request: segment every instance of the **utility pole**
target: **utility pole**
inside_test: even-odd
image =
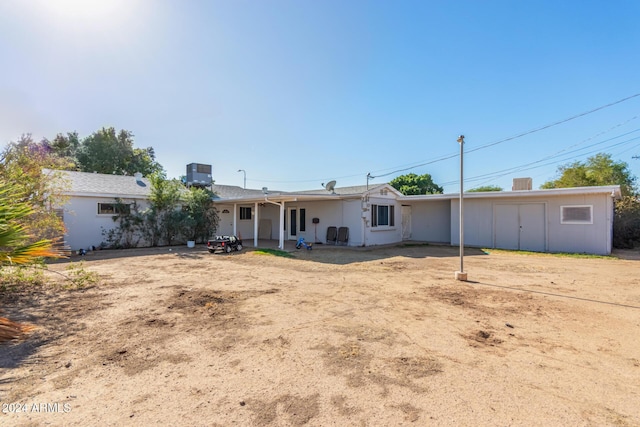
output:
[[[244,178],[244,187],[242,188],[246,189],[246,171],[244,169],[240,169],[236,172],[243,172]]]
[[[460,135],[457,141],[460,146],[460,182],[459,205],[459,222],[460,266],[460,270],[455,273],[455,279],[459,281],[467,281],[467,275],[464,271],[463,258],[464,260],[464,223],[463,194],[464,190],[463,171],[463,164],[464,166],[463,157],[464,135]]]

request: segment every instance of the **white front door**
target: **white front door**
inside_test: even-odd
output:
[[[403,205],[401,208],[402,222],[402,240],[411,240],[411,221],[412,211],[411,206],[407,206]]]

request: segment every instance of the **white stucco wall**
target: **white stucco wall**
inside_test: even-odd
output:
[[[402,241],[402,216],[401,203],[396,200],[397,195],[390,191],[383,194],[376,193],[371,195],[364,201],[364,206],[367,210],[365,214],[366,215],[365,232],[365,246],[371,246],[397,243]],[[385,205],[394,206],[394,226],[381,226],[371,227],[372,209],[372,205]]]
[[[290,202],[286,204],[287,213],[291,209],[305,209],[306,222],[305,227],[305,231],[298,231],[296,238],[304,237],[306,242],[317,242],[326,243],[327,228],[331,226],[349,228],[349,238],[347,244],[350,246],[358,246],[362,244],[361,207],[360,198],[352,199],[320,201]],[[319,222],[317,225],[312,223],[313,218],[318,218]],[[289,219],[287,215],[287,226]]]
[[[64,221],[67,231],[65,234],[65,243],[71,250],[86,249],[92,246],[98,246],[106,240],[102,234],[103,229],[108,230],[114,228],[116,224],[113,220],[111,215],[98,215],[98,203],[115,203],[114,198],[88,197],[71,196],[64,208]],[[145,200],[136,200],[141,210],[148,206]],[[133,202],[133,199],[123,199],[124,203]]]

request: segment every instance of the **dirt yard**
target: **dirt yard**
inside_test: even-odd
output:
[[[39,327],[26,342],[0,345],[0,425],[37,426],[139,425],[206,426],[250,425],[263,426],[531,425],[640,426],[640,259],[587,259],[467,250],[465,266],[470,282],[457,282],[452,278],[459,267],[457,247],[412,246],[367,250],[323,247],[319,250],[294,252],[295,258],[260,255],[251,250],[225,255],[210,255],[203,247],[99,252],[85,258],[85,269],[101,274],[101,285],[74,291],[33,290],[23,294],[3,295],[0,308],[6,317],[31,323]],[[50,267],[61,272],[67,265],[61,262]]]

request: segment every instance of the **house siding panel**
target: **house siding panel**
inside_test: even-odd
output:
[[[548,197],[525,198],[515,194],[513,198],[501,198],[465,199],[464,203],[465,209],[464,215],[465,245],[480,247],[494,247],[493,236],[493,219],[492,206],[498,204],[528,204],[543,203],[547,205],[546,214],[547,252],[572,252],[598,254],[606,255],[611,253],[611,246],[612,238],[611,227],[613,211],[613,203],[610,195],[602,193],[600,194],[567,195]],[[560,218],[561,206],[567,205],[593,205],[593,224],[561,224]],[[459,215],[458,200],[451,200],[451,245],[459,245]],[[500,248],[499,242],[494,246]]]
[[[493,204],[492,200],[482,199],[464,199],[464,244],[469,246],[486,247],[492,247],[493,243]],[[459,199],[451,199],[451,245],[459,245],[460,240],[459,231]]]
[[[426,203],[412,203],[412,240],[439,243],[450,243],[451,239],[451,217],[450,212],[451,208],[451,204],[449,200],[439,200]]]
[[[549,244],[548,251],[553,252],[565,252],[588,253],[606,255],[611,253],[612,232],[611,227],[613,212],[613,205],[612,198],[607,195],[602,194],[598,195],[578,195],[567,197],[549,199],[549,219],[548,223],[549,233]],[[561,206],[569,205],[593,205],[593,224],[561,224]]]

